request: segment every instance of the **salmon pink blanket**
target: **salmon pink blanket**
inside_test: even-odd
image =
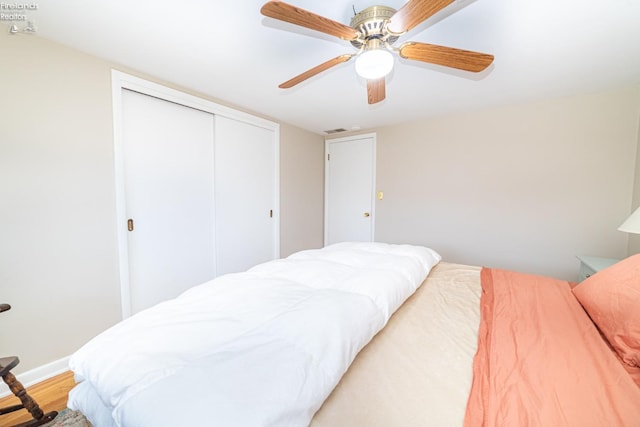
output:
[[[621,364],[573,295],[568,282],[545,277],[485,268],[482,272],[481,320],[477,353],[474,360],[474,377],[464,427],[516,426],[640,426],[640,390]]]

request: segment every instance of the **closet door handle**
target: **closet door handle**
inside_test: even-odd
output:
[[[364,217],[370,217],[370,213],[369,212],[365,212],[364,215]]]
[[[127,228],[130,232],[134,230],[134,222],[131,218],[127,220]]]

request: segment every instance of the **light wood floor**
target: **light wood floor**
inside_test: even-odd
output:
[[[36,401],[45,414],[50,411],[59,411],[67,407],[67,399],[68,393],[75,384],[72,373],[69,371],[55,377],[29,387],[27,387],[28,394]],[[12,413],[0,416],[0,426],[11,426],[23,422],[31,420],[31,415],[23,409]],[[12,395],[4,398],[0,399],[0,407],[4,407],[13,405],[20,404],[19,399]]]

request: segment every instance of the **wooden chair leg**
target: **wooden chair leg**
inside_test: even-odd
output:
[[[44,414],[40,407],[36,402],[27,392],[23,386],[12,373],[7,372],[2,378],[14,395],[20,399],[22,405],[16,405],[9,408],[5,408],[6,412],[9,412],[23,408],[29,411],[34,420],[16,425],[15,427],[35,427],[46,423],[52,420],[57,416],[57,412],[54,411]]]
[[[56,410],[48,413],[44,414],[43,418],[42,418],[38,420],[35,419],[30,421],[18,424],[12,427],[37,427],[43,425],[52,421],[56,418],[57,414]]]

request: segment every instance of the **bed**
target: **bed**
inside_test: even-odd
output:
[[[444,262],[434,250],[419,246],[372,243],[341,243],[257,266],[244,273],[223,276],[127,319],[90,341],[71,357],[70,365],[79,383],[69,394],[69,406],[84,413],[95,427],[200,425],[215,426],[466,426],[640,426],[640,314],[640,256],[632,257],[576,285],[546,277]]]

